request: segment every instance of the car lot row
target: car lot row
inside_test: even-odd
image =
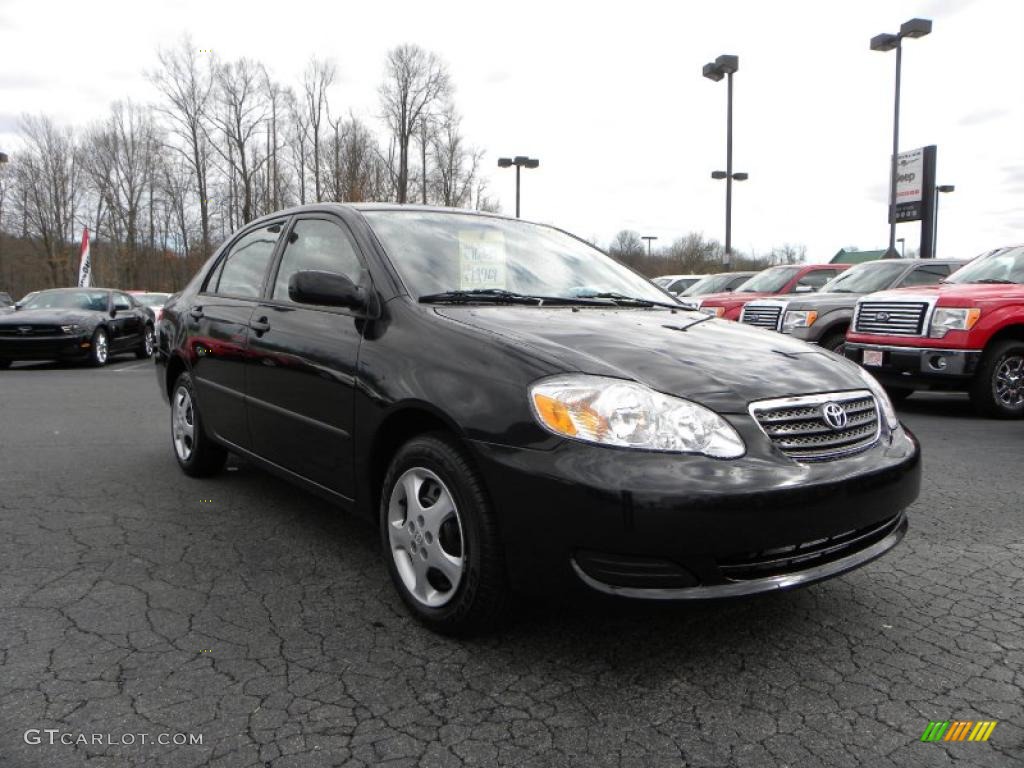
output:
[[[844,265],[789,265],[766,269],[730,291],[702,295],[698,282],[678,298],[681,303],[709,315],[779,332],[842,354],[866,367],[883,383],[893,399],[903,399],[917,390],[966,391],[978,413],[999,418],[1024,418],[1024,247],[1007,247],[985,253],[970,262],[904,259],[874,261],[848,268]],[[839,274],[825,283],[823,275]]]

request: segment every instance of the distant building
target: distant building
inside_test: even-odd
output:
[[[840,249],[831,260],[830,263],[856,264],[882,259],[885,256],[886,250],[854,251],[848,251],[844,249]]]

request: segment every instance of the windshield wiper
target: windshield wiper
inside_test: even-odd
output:
[[[569,305],[608,306],[610,301],[593,299],[589,296],[579,297],[568,297],[522,294],[502,289],[494,288],[490,289],[454,290],[425,295],[419,298],[420,303],[496,303],[540,305]]]
[[[420,296],[419,303],[461,303],[482,302],[539,304],[543,301],[543,297],[531,296],[516,293],[502,289],[491,288],[493,289],[453,290]]]
[[[971,281],[969,282],[980,284],[1017,284],[1016,281],[1006,279],[994,278],[984,278]]]
[[[621,305],[626,304],[636,306],[650,307],[657,306],[665,307],[673,309],[686,309],[681,305],[630,296],[615,292],[598,292],[594,293],[587,293],[578,298],[585,299],[607,299]]]

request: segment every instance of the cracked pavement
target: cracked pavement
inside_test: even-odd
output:
[[[993,766],[1024,765],[1024,424],[977,419],[962,396],[918,394],[901,406],[902,417],[924,443],[925,475],[922,495],[910,511],[911,532],[894,553],[849,575],[800,591],[747,600],[697,605],[646,605],[599,600],[587,605],[518,605],[514,622],[498,635],[466,641],[435,636],[407,617],[384,572],[375,528],[237,460],[217,479],[189,480],[176,467],[151,364],[125,360],[97,370],[22,364],[0,374],[0,766],[18,768],[156,766],[190,767],[396,766]],[[26,744],[26,729],[57,729],[69,735],[202,734],[202,745],[112,744]],[[920,743],[928,720],[999,720],[988,743]]]

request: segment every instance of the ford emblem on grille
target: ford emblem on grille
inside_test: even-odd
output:
[[[27,334],[31,332],[32,328],[31,326],[19,326],[18,330],[20,334]]]
[[[834,402],[830,402],[822,405],[822,417],[825,423],[834,430],[839,430],[846,427],[848,420],[847,412],[842,406]]]
[[[887,322],[889,319],[889,314],[886,312],[876,312],[875,319],[880,322]]]

